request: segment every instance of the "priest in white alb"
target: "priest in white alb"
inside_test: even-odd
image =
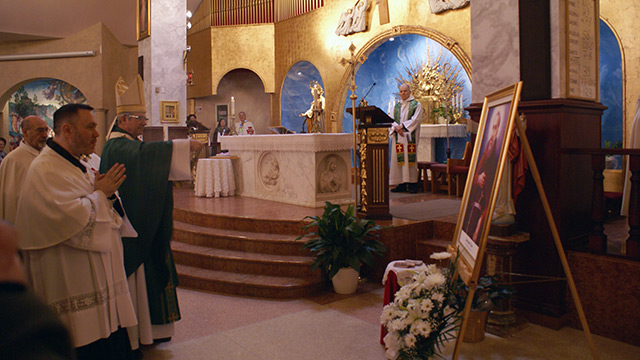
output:
[[[35,116],[26,116],[21,123],[23,138],[19,146],[8,154],[0,164],[0,218],[15,224],[15,218],[19,196],[28,170],[31,163],[45,146],[48,134],[49,127],[45,121],[39,117]]]
[[[17,209],[16,227],[20,234],[19,247],[23,255],[27,279],[36,294],[55,311],[69,329],[78,359],[96,359],[115,360],[136,358],[129,343],[125,328],[136,325],[136,317],[129,291],[123,263],[123,254],[120,233],[125,223],[113,204],[117,199],[115,192],[126,177],[124,165],[116,164],[104,174],[89,174],[86,166],[80,162],[80,157],[93,153],[98,135],[96,121],[90,106],[79,104],[66,104],[54,113],[54,138],[49,140],[39,156],[33,161],[27,174]]]

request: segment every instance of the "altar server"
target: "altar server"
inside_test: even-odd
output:
[[[93,153],[98,135],[97,124],[90,106],[79,104],[66,104],[54,113],[54,125],[55,137],[47,142],[47,146],[33,162],[27,174],[17,209],[16,226],[20,235],[19,247],[23,254],[27,278],[33,289],[58,315],[69,329],[79,359],[125,359],[134,358],[124,327],[136,326],[136,318],[124,271],[122,246],[119,233],[124,221],[111,204],[116,191],[126,177],[124,166],[117,164],[92,181],[87,169],[79,160],[81,156]]]
[[[19,197],[27,172],[31,163],[45,146],[49,129],[47,123],[39,117],[35,116],[28,116],[22,120],[21,124],[23,139],[20,143],[19,147],[10,152],[0,164],[0,218],[15,224],[15,218]]]

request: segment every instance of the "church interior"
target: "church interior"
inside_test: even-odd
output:
[[[516,200],[507,199],[513,219],[508,225],[487,226],[480,258],[482,271],[507,275],[515,294],[491,315],[483,339],[458,346],[451,340],[442,350],[443,356],[465,359],[585,359],[596,358],[637,359],[640,354],[640,195],[640,155],[634,140],[640,109],[640,23],[640,3],[617,0],[229,0],[116,0],[108,2],[28,1],[0,3],[0,137],[7,139],[7,152],[21,141],[20,123],[27,115],[38,115],[53,128],[53,112],[66,103],[91,104],[99,127],[96,154],[100,155],[116,113],[115,83],[120,76],[129,84],[139,75],[143,79],[148,121],[143,141],[170,140],[189,137],[204,142],[205,148],[191,159],[194,181],[175,182],[172,249],[180,284],[178,292],[182,314],[172,341],[143,348],[144,359],[387,359],[381,337],[380,318],[388,285],[382,285],[389,262],[411,259],[433,264],[430,253],[445,251],[459,236],[462,210],[469,200],[467,174],[476,159],[473,142],[482,135],[492,94],[522,81],[511,122],[524,121],[531,156],[536,160],[522,171],[508,170],[520,187]],[[311,271],[312,255],[301,248],[307,217],[322,216],[324,203],[359,206],[359,216],[375,219],[386,253],[362,268],[355,293],[338,295],[319,270]],[[401,83],[407,83],[424,110],[415,152],[419,181],[417,194],[389,192],[390,127]],[[225,168],[212,164],[225,183],[202,174],[207,158],[225,158]],[[463,160],[464,174],[448,173],[453,160]],[[371,123],[371,116],[389,118],[385,128]],[[629,190],[628,215],[620,215],[621,203]],[[528,151],[520,141],[520,161]],[[198,118],[195,124],[186,120],[191,113]],[[440,165],[445,178],[434,175]],[[365,107],[374,113],[365,121]]]

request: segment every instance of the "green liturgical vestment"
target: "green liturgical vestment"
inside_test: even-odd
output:
[[[129,277],[144,263],[144,267],[151,322],[155,325],[166,324],[180,319],[176,290],[178,279],[170,247],[173,227],[172,212],[173,208],[172,184],[169,180],[173,144],[169,142],[145,142],[131,139],[130,135],[108,139],[103,149],[99,173],[105,173],[116,163],[124,164],[126,168],[126,179],[118,190],[126,213],[138,234],[138,238],[122,238],[126,273]],[[115,127],[114,133],[125,131]]]

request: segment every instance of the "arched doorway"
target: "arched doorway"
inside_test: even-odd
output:
[[[357,68],[355,79],[357,89],[356,94],[358,98],[355,106],[365,95],[369,105],[377,106],[391,115],[394,103],[400,99],[397,95],[398,78],[408,78],[407,70],[417,64],[424,64],[438,59],[457,71],[458,77],[462,84],[462,95],[461,104],[463,108],[471,103],[471,76],[469,60],[456,43],[440,34],[420,28],[408,28],[403,31],[397,30],[382,34],[371,41],[361,49],[360,53],[368,54],[367,60]],[[342,132],[351,133],[353,127],[352,116],[345,110],[353,105],[348,98],[349,92],[345,91],[343,96],[344,102],[342,117]],[[462,158],[466,138],[457,138],[450,145],[452,158]],[[436,150],[435,159],[444,162],[446,158],[446,141],[435,140]],[[348,89],[350,80],[346,78],[342,89]]]

